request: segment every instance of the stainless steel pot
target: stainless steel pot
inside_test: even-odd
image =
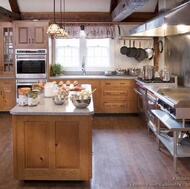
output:
[[[115,71],[111,70],[105,70],[104,73],[105,76],[110,76],[115,75]]]
[[[160,77],[162,81],[170,81],[170,70],[166,69],[166,67],[160,71]]]
[[[119,76],[124,76],[126,74],[126,70],[124,69],[119,68],[117,69],[116,70],[116,75]]]
[[[147,66],[143,66],[142,69],[142,78],[145,80],[153,80],[154,79],[155,71],[155,67],[154,66],[146,65]]]
[[[128,68],[128,74],[131,76],[138,76],[140,73],[140,69],[138,68]]]

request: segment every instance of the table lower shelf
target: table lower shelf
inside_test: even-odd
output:
[[[156,136],[159,138],[159,139],[169,151],[171,154],[172,155],[174,156],[174,143],[173,139],[169,138],[165,133],[160,133],[162,134]],[[190,157],[190,146],[186,145],[177,144],[177,152],[176,157]]]

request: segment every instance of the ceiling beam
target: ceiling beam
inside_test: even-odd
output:
[[[5,21],[20,20],[21,19],[20,15],[12,12],[2,7],[0,7],[0,21]]]
[[[121,21],[124,22],[145,22],[149,20],[150,20],[156,16],[157,16],[157,12],[136,12],[130,15],[126,18],[123,20]]]
[[[112,15],[112,21],[121,21],[125,19],[127,17],[133,13],[142,6],[150,0],[121,0],[115,9],[113,10]]]
[[[106,12],[65,12],[64,15],[63,21],[68,22],[111,22],[111,17],[110,13]],[[22,19],[27,20],[35,20],[33,19],[42,20],[50,20],[51,23],[53,20],[53,13],[51,12],[22,12]],[[55,18],[56,22],[59,22],[61,17],[61,14],[57,12],[55,14]]]
[[[17,0],[9,0],[9,2],[12,12],[16,13],[20,15],[20,10],[18,5]]]
[[[110,12],[111,12],[115,9],[118,4],[118,0],[111,0],[110,7]]]

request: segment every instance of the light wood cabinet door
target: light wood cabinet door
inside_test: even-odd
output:
[[[16,103],[16,99],[15,95],[16,97],[15,81],[13,80],[0,80],[0,111],[8,111],[15,106]]]
[[[21,180],[87,180],[91,179],[92,175],[92,120],[91,116],[52,116],[13,116],[12,122],[13,124],[13,143],[14,175],[16,179]]]
[[[13,53],[14,55],[13,38],[13,27],[12,23],[5,22],[1,22],[0,25],[0,42],[1,40],[0,47],[0,75],[3,76],[14,76],[14,58]]]
[[[33,22],[31,21],[16,21],[14,22],[15,34],[15,48],[48,48],[48,37],[46,33],[47,28],[48,26],[48,22],[46,21]]]

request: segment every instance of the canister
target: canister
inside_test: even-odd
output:
[[[27,93],[32,90],[28,87],[23,87],[25,88],[19,88],[18,91],[18,98],[19,96],[18,100],[18,104],[21,106],[27,106],[28,104],[28,100]]]

